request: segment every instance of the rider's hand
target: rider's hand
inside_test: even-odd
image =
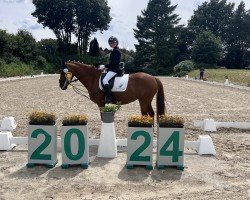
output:
[[[101,70],[105,69],[105,65],[99,65],[99,69]]]

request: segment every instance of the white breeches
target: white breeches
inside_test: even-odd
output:
[[[109,84],[108,82],[111,78],[115,76],[117,74],[115,72],[109,71],[104,78],[102,82],[103,82],[104,85]]]

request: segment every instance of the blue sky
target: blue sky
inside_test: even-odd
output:
[[[107,39],[112,35],[118,37],[120,43],[120,47],[128,49],[134,49],[134,44],[138,42],[134,37],[133,27],[136,28],[137,16],[141,15],[141,11],[147,7],[148,0],[108,0],[108,3],[111,8],[111,15],[112,19],[109,30],[103,32],[102,34],[98,32],[92,35],[91,38],[96,37],[100,45],[104,48],[108,47]],[[31,14],[35,9],[34,5],[32,4],[32,0],[0,0],[0,29],[4,29],[11,33],[16,33],[18,29],[23,28],[29,30],[36,39],[37,40],[44,38],[55,38],[53,32],[46,28],[44,29]],[[206,0],[171,0],[172,4],[174,5],[178,4],[176,12],[182,18],[180,23],[185,25],[193,13],[193,10],[196,10],[198,6],[202,4]],[[250,9],[250,0],[244,0],[246,5],[246,9]],[[235,2],[236,6],[240,3],[241,0],[228,0],[228,2]]]

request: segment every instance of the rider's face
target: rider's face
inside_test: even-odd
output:
[[[115,48],[117,45],[117,43],[115,42],[111,43],[109,43],[110,47]]]

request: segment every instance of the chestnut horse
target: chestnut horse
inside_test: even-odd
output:
[[[154,116],[154,112],[151,103],[153,99],[155,94],[157,93],[156,101],[157,109],[157,116],[165,114],[165,100],[163,86],[160,80],[157,78],[145,73],[140,72],[138,73],[130,74],[128,83],[127,88],[124,92],[112,92],[114,103],[121,102],[121,104],[127,104],[139,99],[140,106],[142,115],[149,115],[152,117]],[[78,62],[74,61],[67,62],[63,62],[61,69],[61,73],[59,81],[60,87],[62,90],[66,90],[71,81],[73,77],[76,77],[84,86],[88,91],[90,99],[100,107],[104,107],[104,93],[99,87],[99,80],[103,70],[97,69],[96,67]],[[68,79],[66,74],[67,70],[70,74],[70,76]]]

